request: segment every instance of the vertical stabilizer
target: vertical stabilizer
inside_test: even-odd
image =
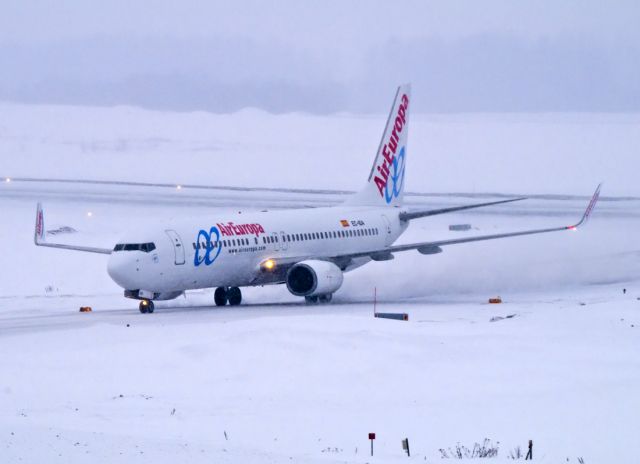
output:
[[[345,202],[350,205],[375,206],[398,206],[402,204],[404,191],[404,183],[407,149],[409,110],[411,99],[411,88],[409,83],[398,88],[387,122],[367,183],[364,188]]]

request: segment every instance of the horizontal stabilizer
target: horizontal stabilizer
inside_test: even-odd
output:
[[[406,221],[418,218],[436,215],[477,208],[513,202],[525,200],[527,197],[517,198],[497,201],[453,207],[429,210],[412,211],[400,213],[399,217],[401,221]]]

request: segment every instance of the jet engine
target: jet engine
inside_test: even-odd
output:
[[[286,280],[287,288],[293,295],[309,297],[324,295],[329,295],[338,290],[341,286],[343,282],[343,273],[340,268],[333,263],[328,261],[314,260],[306,260],[298,263],[291,267],[287,273]]]

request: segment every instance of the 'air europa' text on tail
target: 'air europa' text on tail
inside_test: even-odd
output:
[[[383,160],[375,169],[379,172],[374,176],[374,181],[379,191],[380,195],[384,197],[384,193],[387,186],[390,171],[390,167],[394,162],[398,148],[398,141],[406,123],[406,114],[409,104],[409,99],[407,95],[403,93],[393,128],[388,141],[384,145],[382,150]]]

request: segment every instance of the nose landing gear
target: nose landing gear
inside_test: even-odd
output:
[[[145,313],[153,313],[154,311],[154,305],[153,301],[144,299],[140,301],[139,308],[140,312],[144,314]]]
[[[239,305],[242,300],[242,294],[240,288],[236,287],[219,287],[215,290],[214,297],[214,301],[217,306],[223,306],[227,304],[227,303],[232,306]]]

